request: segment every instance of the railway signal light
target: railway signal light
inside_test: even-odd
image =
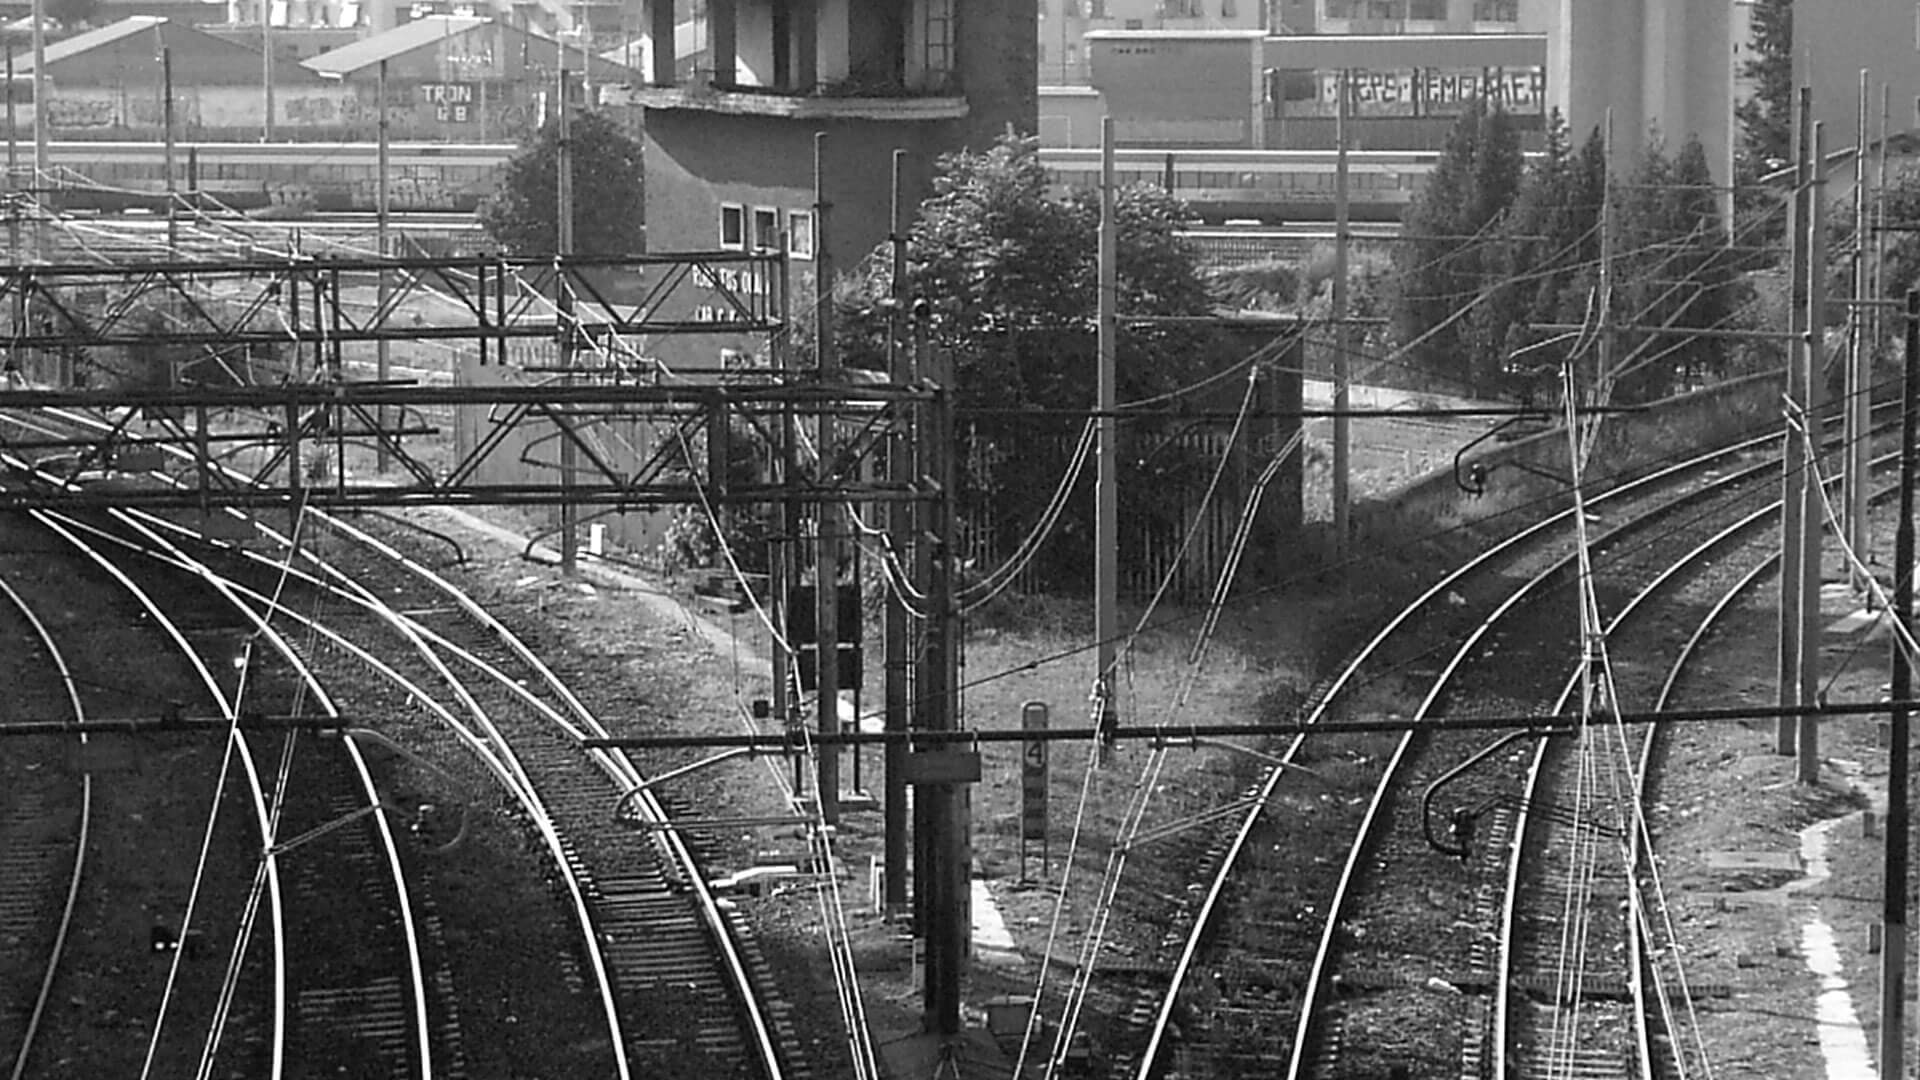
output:
[[[190,960],[198,960],[203,952],[203,935],[198,929],[189,929],[183,942],[179,934],[166,924],[156,924],[150,928],[149,944],[150,952],[154,954],[165,954],[179,952],[184,948],[186,958]]]

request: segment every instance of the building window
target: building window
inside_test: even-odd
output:
[[[1089,0],[1089,13],[1090,17],[1100,19],[1108,18],[1107,4],[1106,0]]]
[[[754,208],[752,220],[754,251],[779,251],[778,211],[770,208]]]
[[[813,259],[815,251],[814,218],[812,211],[790,210],[787,215],[788,225],[788,252],[794,259]]]
[[[743,206],[728,204],[722,204],[720,211],[720,245],[722,249],[743,249],[745,242],[745,215]]]
[[[1518,23],[1519,19],[1518,8],[1518,0],[1474,0],[1473,18],[1477,22]]]
[[[1446,17],[1446,0],[1410,0],[1408,10],[1408,18],[1412,20],[1433,21],[1444,21]]]
[[[1221,5],[1221,18],[1230,19],[1237,17],[1237,9],[1235,0],[1222,0]]]

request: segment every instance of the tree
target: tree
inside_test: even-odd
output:
[[[1736,217],[1735,228],[1745,246],[1775,243],[1785,234],[1786,216],[1778,190],[1761,186],[1760,178],[1789,164],[1792,152],[1792,42],[1793,0],[1755,0],[1752,9],[1752,58],[1742,64],[1741,75],[1753,82],[1754,96],[1737,104],[1735,114],[1740,129],[1734,171]]]
[[[1050,410],[1086,410],[1095,403],[1098,198],[1094,192],[1052,193],[1035,139],[1008,135],[984,151],[945,155],[937,162],[932,190],[910,230],[904,294],[931,301],[931,344],[953,359],[960,398],[974,412],[958,440],[963,544],[990,559],[1010,552],[1050,498],[1081,435],[1081,417],[1056,415]],[[1175,234],[1188,215],[1179,201],[1151,185],[1135,185],[1116,193],[1118,307],[1126,315],[1203,315],[1213,309],[1194,254]],[[1208,330],[1174,326],[1130,326],[1120,335],[1115,363],[1120,403],[1156,397],[1158,410],[1209,406],[1203,398],[1162,397],[1211,373],[1225,351]],[[1174,421],[1158,417],[1122,424],[1121,515],[1131,521],[1152,521],[1178,530],[1177,505],[1165,492],[1198,469],[1196,456],[1163,436]],[[890,253],[882,249],[835,288],[838,340],[850,366],[884,369],[889,327]],[[1085,583],[1092,561],[1092,530],[1085,498],[1069,504],[1036,567],[1039,578],[1057,587]]]
[[[1008,135],[986,151],[946,154],[937,162],[933,196],[923,203],[910,232],[905,294],[933,301],[931,336],[954,357],[959,388],[972,405],[1083,408],[1092,403],[1097,274],[1098,197],[1088,190],[1053,199],[1034,138]],[[1115,199],[1119,309],[1127,315],[1191,315],[1209,312],[1212,303],[1193,252],[1175,233],[1187,216],[1181,202],[1149,184],[1119,190]],[[1117,365],[1121,400],[1160,394],[1205,370],[1205,356],[1193,331],[1130,330],[1122,336]],[[842,343],[852,366],[884,368],[889,253],[878,250],[836,295]]]
[[[1484,313],[1462,316],[1498,278],[1501,262],[1497,226],[1519,194],[1525,169],[1518,134],[1505,110],[1475,99],[1454,125],[1438,163],[1403,218],[1403,241],[1398,248],[1398,290],[1394,321],[1401,342],[1420,342],[1412,353],[1414,364],[1442,380],[1477,391],[1489,389],[1500,368],[1507,328]]]
[[[1616,194],[1621,210],[1618,231],[1614,317],[1625,325],[1668,328],[1683,332],[1624,331],[1615,340],[1615,398],[1623,402],[1644,402],[1671,394],[1678,384],[1722,372],[1727,354],[1724,340],[1687,335],[1684,330],[1723,327],[1735,308],[1733,265],[1719,215],[1718,201],[1703,145],[1693,137],[1670,159],[1657,137],[1650,141],[1627,187]]]
[[[1543,380],[1549,382],[1577,343],[1561,334],[1532,328],[1536,325],[1578,323],[1585,319],[1596,284],[1601,247],[1600,221],[1607,183],[1606,153],[1602,135],[1596,127],[1578,150],[1572,150],[1563,122],[1556,111],[1549,126],[1546,153],[1530,169],[1504,225],[1500,277],[1495,294],[1486,303],[1489,338],[1496,329],[1504,334],[1502,386],[1533,397]]]
[[[1741,152],[1764,172],[1788,163],[1791,151],[1793,0],[1755,0],[1752,7],[1752,58],[1743,63],[1741,74],[1755,85],[1753,97],[1736,105],[1736,116],[1741,128]]]
[[[574,113],[569,120],[572,172],[574,253],[588,255],[621,255],[641,252],[644,246],[642,146],[605,114],[589,111]],[[539,129],[518,155],[508,162],[498,189],[482,206],[476,215],[491,239],[515,255],[545,255],[557,252],[559,125],[550,122]]]

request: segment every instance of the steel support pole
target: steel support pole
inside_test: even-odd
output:
[[[270,142],[274,139],[275,103],[275,48],[272,27],[272,0],[260,0],[262,41],[263,127],[262,142]],[[381,120],[383,125],[385,119],[383,114]]]
[[[167,246],[169,258],[177,257],[178,247],[177,224],[177,174],[175,156],[175,111],[170,48],[163,46],[160,50],[162,81],[163,166],[165,171]]]
[[[9,45],[6,52],[6,77],[5,100],[7,135],[7,177],[6,181],[9,252],[14,260],[20,257],[19,212],[18,200],[14,197],[19,187],[17,117],[15,83],[15,50]]]
[[[841,556],[841,505],[825,497],[816,502],[815,583],[816,706],[818,730],[823,734],[838,734],[840,697],[838,591]],[[831,315],[832,265],[827,248],[829,204],[825,191],[826,132],[816,132],[813,141],[813,173],[815,224],[815,271],[814,312],[817,377],[822,386],[835,385],[840,379]],[[817,748],[817,782],[822,820],[831,826],[839,822],[840,775],[838,746]],[[836,455],[836,434],[832,410],[821,410],[817,416],[815,483],[824,489],[833,485],[829,473]]]
[[[1104,116],[1101,123],[1101,168],[1097,287],[1097,468],[1095,490],[1095,612],[1096,666],[1094,694],[1098,711],[1097,725],[1104,730],[1118,724],[1115,678],[1117,650],[1117,567],[1118,554],[1116,376],[1117,328],[1117,247],[1115,147],[1112,116]]]
[[[899,741],[886,745],[883,794],[884,900],[889,916],[906,904],[909,867],[906,767],[907,746]],[[896,564],[888,570],[895,584],[887,590],[888,599],[883,614],[884,679],[884,729],[891,734],[907,731],[910,693],[908,643],[912,623],[897,578],[907,568]],[[889,379],[897,385],[916,381],[912,349],[903,346],[907,229],[903,192],[904,150],[895,150],[892,161],[890,238],[892,258],[888,344]],[[907,410],[897,411],[886,450],[889,482],[903,487],[912,480],[914,464],[911,450],[912,428]],[[887,506],[887,532],[897,554],[912,550],[913,507],[901,500]]]
[[[388,61],[383,59],[378,64],[376,101],[377,109],[376,249],[381,260],[390,259],[390,181],[389,177],[390,125],[388,113]],[[381,435],[376,440],[376,472],[385,473],[389,466],[389,454],[385,434],[392,420],[384,403],[377,412],[377,422]],[[384,384],[390,380],[390,344],[384,337],[376,343],[376,380]],[[389,296],[389,277],[383,266],[376,278],[376,304],[384,319]]]
[[[556,42],[557,72],[557,229],[555,286],[562,385],[572,385],[576,343],[572,319],[572,298],[565,272],[566,259],[574,250],[574,224],[567,64],[564,44]],[[567,499],[560,507],[561,566],[563,574],[570,577],[578,573],[578,509]],[[578,464],[577,453],[570,430],[563,426],[559,433],[559,466],[563,488],[571,485]]]
[[[1345,566],[1351,554],[1351,528],[1350,523],[1351,419],[1348,415],[1350,396],[1350,335],[1348,325],[1348,267],[1350,236],[1350,214],[1348,124],[1351,91],[1350,72],[1343,69],[1337,75],[1335,202],[1335,243],[1332,291],[1332,378],[1333,436],[1332,491],[1336,565]]]
[[[1804,505],[1799,484],[1807,467],[1806,447],[1798,432],[1788,425],[1784,431],[1782,449],[1781,569],[1778,595],[1777,704],[1784,708],[1800,704],[1801,563],[1804,547]],[[1811,90],[1803,87],[1795,95],[1794,181],[1789,212],[1789,276],[1788,331],[1790,336],[1786,364],[1786,407],[1805,409],[1807,393],[1801,356],[1805,331],[1808,290],[1807,201],[1811,178]],[[1783,716],[1776,721],[1775,753],[1789,756],[1795,752],[1797,723]]]
[[[1845,508],[1846,543],[1862,563],[1869,559],[1870,549],[1867,491],[1870,485],[1868,441],[1872,350],[1867,334],[1870,313],[1864,301],[1868,298],[1868,172],[1867,157],[1869,94],[1869,71],[1862,69],[1859,78],[1854,170],[1852,289],[1853,304],[1849,312],[1848,359],[1844,415],[1846,461]],[[1866,592],[1867,581],[1849,559],[1849,581],[1855,592]]]
[[[930,503],[930,530],[926,540],[932,551],[926,590],[930,607],[924,661],[916,687],[927,727],[938,732],[957,730],[957,620],[953,597],[954,527],[953,394],[951,360],[930,351],[923,372],[936,388],[928,430],[922,444],[927,460],[926,479],[937,495]],[[931,1032],[948,1037],[961,1031],[961,994],[970,930],[969,904],[970,876],[966,786],[962,784],[922,784],[918,795],[929,803],[926,921],[919,928],[927,943],[924,1026]]]
[[[1802,352],[1805,366],[1806,404],[1804,415],[1808,464],[1800,477],[1804,549],[1800,564],[1801,581],[1800,680],[1800,703],[1817,701],[1820,693],[1821,603],[1824,521],[1822,487],[1816,474],[1822,430],[1820,412],[1824,405],[1825,309],[1825,125],[1814,123],[1812,143],[1813,182],[1808,195],[1807,240],[1808,261],[1806,339]],[[1796,748],[1798,781],[1807,785],[1819,782],[1819,717],[1805,716],[1798,722]]]
[[[1905,994],[1909,860],[1909,828],[1910,712],[1898,707],[1890,713],[1891,721],[1883,883],[1883,932],[1881,958],[1880,1076],[1892,1078],[1904,1077]],[[1915,485],[1920,468],[1920,360],[1920,291],[1909,291],[1906,302],[1905,353],[1901,445],[1899,518],[1896,531],[1894,621],[1910,634],[1913,627],[1915,540]],[[1894,701],[1910,700],[1913,665],[1900,634],[1892,636],[1890,694]]]

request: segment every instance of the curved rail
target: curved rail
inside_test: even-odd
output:
[[[426,981],[412,904],[397,846],[385,813],[373,813],[374,826],[395,895],[407,961],[406,977],[412,997],[412,1037],[422,1080],[434,1077],[431,1031],[428,1020]],[[243,600],[238,591],[218,574],[151,529],[129,520],[128,524],[166,551],[176,565],[182,566],[212,588],[254,627],[254,636],[268,643],[291,668],[311,693],[317,706],[328,719],[339,721],[340,713],[325,687],[288,639],[271,624],[271,607],[265,616]],[[354,768],[370,807],[380,808],[379,792],[355,743],[350,739],[343,739],[344,750]],[[270,847],[281,842],[277,836],[268,842]]]
[[[761,1066],[768,1077],[780,1077],[783,1067],[769,1022],[723,916],[694,859],[677,830],[665,827],[658,832],[697,900],[696,905],[724,959],[737,998],[748,1015]],[[544,682],[595,737],[610,738],[610,732],[551,669],[505,625],[450,582],[371,535],[336,519],[328,519],[330,524],[412,572],[453,601],[503,643]],[[629,786],[629,793],[645,820],[664,823],[670,820],[635,765],[624,751],[595,751],[592,756],[612,780]]]
[[[1646,981],[1636,976],[1644,965],[1643,907],[1636,881],[1649,841],[1641,814],[1654,741],[1662,725],[1650,724],[1642,734],[1640,753],[1634,757],[1621,731],[1621,751],[1630,757],[1630,806],[1623,807],[1627,818],[1625,970],[1632,1008],[1632,1036],[1640,1078],[1650,1080],[1661,1074],[1648,1024],[1650,1014]],[[1528,853],[1529,808],[1538,803],[1551,748],[1544,741],[1537,747],[1527,772],[1514,830],[1517,839],[1508,851],[1504,895],[1498,930],[1499,944],[1492,1046],[1493,1074],[1507,1077],[1514,1068],[1508,1056],[1512,1040],[1512,1013],[1507,1004],[1513,979],[1514,939],[1521,870]],[[1654,594],[1709,553],[1746,534],[1769,525],[1781,506],[1776,500],[1709,537],[1644,585],[1610,621],[1605,633],[1612,636]],[[1731,601],[1779,562],[1777,551],[1741,575],[1706,615],[1673,660],[1654,707],[1663,709],[1684,667],[1702,639]],[[1583,675],[1576,666],[1552,709],[1557,713],[1565,710]],[[1876,458],[1871,465],[1882,466],[1898,457],[1890,453]],[[1897,491],[1889,488],[1875,494],[1871,501],[1880,501]]]
[[[64,952],[85,869],[91,823],[93,796],[91,772],[82,767],[81,780],[81,805],[69,885],[49,951],[45,969],[30,1009],[10,1074],[10,1080],[20,1080],[25,1074],[35,1039],[53,989]],[[31,606],[4,578],[0,578],[0,591],[28,624],[53,664],[65,691],[76,723],[85,724],[86,716],[76,683],[64,654]],[[83,731],[78,737],[80,744],[85,745],[88,736]]]
[[[1507,1046],[1510,1017],[1507,988],[1512,980],[1514,917],[1520,895],[1519,880],[1531,807],[1541,798],[1540,789],[1550,745],[1544,740],[1536,746],[1520,795],[1514,831],[1519,840],[1509,849],[1505,878],[1505,892],[1500,916],[1498,964],[1496,970],[1494,1023],[1491,1037],[1494,1075],[1508,1076]],[[1624,628],[1644,603],[1711,552],[1750,531],[1769,524],[1780,505],[1776,502],[1753,512],[1710,537],[1646,582],[1605,626],[1608,636]],[[1562,712],[1582,683],[1583,671],[1576,665],[1551,708],[1554,713]],[[1636,1000],[1634,1041],[1641,1049],[1641,1069],[1648,1069],[1644,1002]],[[1630,983],[1636,998],[1643,989],[1636,980]]]
[[[1272,801],[1283,773],[1292,766],[1308,735],[1296,734],[1279,756],[1284,763],[1269,769],[1227,844],[1218,869],[1206,890],[1169,979],[1169,989],[1159,1003],[1136,1073],[1137,1080],[1152,1080],[1164,1066],[1160,1059],[1165,1050],[1167,1032],[1178,1004],[1178,994],[1194,968],[1220,910],[1226,888],[1250,838]],[[1402,609],[1350,657],[1320,695],[1302,723],[1319,726],[1336,699],[1399,630],[1465,578],[1526,543],[1571,520],[1572,508],[1555,513],[1491,547],[1441,578]],[[1588,500],[1589,506],[1603,504],[1712,463],[1761,448],[1779,438],[1772,434],[1747,440],[1687,460],[1630,481]],[[1716,483],[1728,485],[1768,467],[1763,465],[1724,476]],[[1302,1021],[1311,1009],[1303,1003]]]
[[[695,896],[697,908],[722,959],[735,998],[747,1016],[754,1051],[767,1075],[776,1078],[783,1073],[772,1029],[726,919],[676,829],[662,827],[655,832],[662,849]],[[332,516],[309,510],[309,514],[372,548],[452,598],[472,618],[515,653],[566,706],[586,730],[582,732],[553,714],[514,681],[489,670],[503,685],[568,730],[573,738],[608,734],[597,718],[518,638],[452,584],[378,540]],[[645,815],[664,826],[670,819],[645,784],[645,779],[624,752],[596,750],[589,753],[609,779],[636,797]],[[604,962],[596,941],[587,951],[605,990],[610,1022],[617,1025],[617,1014],[612,1011],[611,987],[604,979]],[[284,546],[290,540],[255,520],[254,527]],[[532,796],[531,783],[515,761],[510,767],[524,786],[524,796]],[[414,633],[431,634],[426,628],[410,621]],[[577,893],[570,869],[562,873]],[[506,741],[493,731],[493,742],[504,747]],[[562,857],[557,844],[548,844],[557,859]],[[616,1043],[622,1047],[622,1068],[624,1076],[624,1043],[616,1036]],[[92,424],[93,418],[82,416],[69,418]],[[462,702],[477,715],[477,703]],[[543,809],[535,820],[545,822]],[[451,673],[442,673],[453,684]]]
[[[229,728],[229,745],[249,777],[248,789],[263,848],[272,844],[271,816],[247,739],[238,724],[238,710],[202,658],[159,604],[129,576],[52,515],[34,510],[31,516],[101,568],[132,596],[181,651],[211,696]],[[270,918],[273,931],[273,965],[271,973],[271,1023],[270,1078],[277,1080],[284,1074],[286,1020],[284,922],[277,862],[270,853],[265,860]],[[155,1022],[148,1051],[150,1064],[164,1027],[166,999]],[[175,952],[168,980],[170,987],[176,977],[184,950]],[[183,920],[180,932],[183,939],[188,931],[193,900],[189,899],[189,918]]]

